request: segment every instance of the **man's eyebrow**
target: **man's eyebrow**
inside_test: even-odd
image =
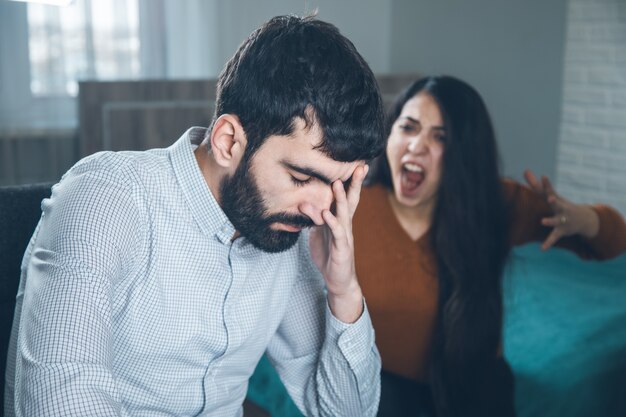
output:
[[[334,182],[326,176],[311,168],[299,166],[284,160],[282,160],[281,163],[284,166],[292,170],[308,176],[316,178],[328,185],[330,185]]]

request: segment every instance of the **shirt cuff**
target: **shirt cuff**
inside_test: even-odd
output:
[[[343,356],[349,363],[352,368],[356,368],[362,363],[368,359],[374,346],[375,338],[374,330],[365,300],[363,298],[363,312],[357,321],[351,324],[345,323],[337,319],[332,313],[327,302],[326,305],[326,340],[333,354],[337,354]]]

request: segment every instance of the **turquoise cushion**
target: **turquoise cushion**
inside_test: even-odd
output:
[[[626,255],[606,262],[584,261],[569,251],[555,248],[543,253],[537,243],[515,249],[504,283],[505,316],[504,335],[504,353],[516,376],[516,406],[519,417],[534,416],[556,417],[565,416],[626,416],[626,311]]]
[[[263,356],[256,368],[250,380],[247,397],[270,413],[272,417],[304,417],[302,415],[288,394],[277,373],[266,356]]]
[[[626,375],[626,255],[607,262],[583,261],[569,251],[554,248],[544,253],[536,243],[514,249],[504,280],[505,323],[504,328],[504,351],[516,377],[516,405],[518,417],[539,416],[543,417],[626,416],[626,394]],[[269,361],[264,357],[259,364],[250,382],[248,397],[271,413],[273,417],[301,417]]]

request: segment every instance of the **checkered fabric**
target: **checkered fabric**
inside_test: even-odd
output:
[[[235,230],[209,190],[192,153],[206,132],[201,128],[192,128],[169,148],[138,152],[103,152],[81,160],[53,188],[51,198],[43,201],[43,216],[25,254],[16,310],[18,327],[9,356],[7,414],[23,416],[241,416],[249,378],[261,356],[266,352],[297,405],[308,416],[374,416],[378,405],[380,361],[367,308],[357,323],[346,325],[333,317],[327,305],[323,280],[310,258],[306,231],[294,248],[280,254],[264,254],[243,238],[232,240]]]

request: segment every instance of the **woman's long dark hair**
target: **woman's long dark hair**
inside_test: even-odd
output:
[[[388,118],[388,134],[407,101],[419,93],[429,94],[438,104],[444,122],[445,132],[442,171],[430,231],[431,244],[436,258],[439,288],[438,320],[436,324],[429,378],[438,417],[472,416],[504,416],[513,414],[512,376],[503,360],[497,358],[502,332],[503,309],[501,289],[501,279],[509,251],[507,219],[498,165],[498,155],[494,130],[486,107],[479,93],[465,82],[449,76],[436,76],[417,80],[400,95],[391,109]],[[389,164],[385,154],[373,163],[369,184],[380,183],[393,189]]]

